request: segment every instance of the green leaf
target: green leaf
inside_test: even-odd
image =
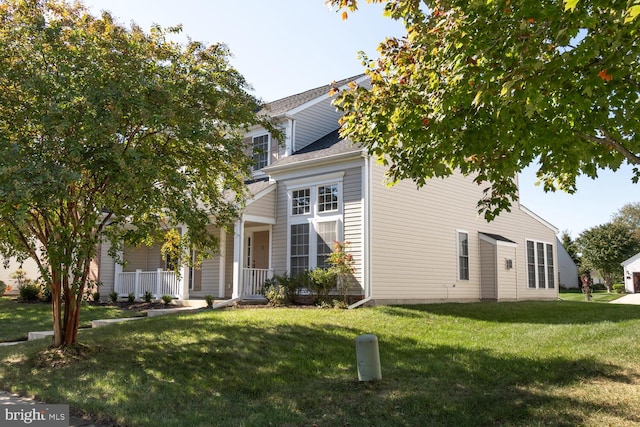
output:
[[[479,90],[476,94],[472,102],[472,105],[477,107],[479,106],[482,94],[482,90]]]
[[[629,8],[626,13],[624,22],[625,24],[633,21],[639,14],[640,16],[640,5],[634,5]]]
[[[564,0],[565,6],[564,10],[566,11],[568,10],[572,11],[575,10],[576,7],[579,0]]]

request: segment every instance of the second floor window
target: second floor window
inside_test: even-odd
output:
[[[310,188],[292,191],[292,215],[305,215],[310,213]]]
[[[337,211],[339,207],[338,204],[339,200],[338,195],[338,184],[331,184],[318,187],[318,211],[321,212]]]
[[[260,135],[262,136],[253,137],[252,144],[253,162],[253,166],[254,170],[260,170],[268,165],[269,147],[269,135]]]

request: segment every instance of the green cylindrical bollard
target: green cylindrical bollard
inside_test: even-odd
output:
[[[374,334],[367,334],[356,337],[356,351],[358,375],[359,381],[368,381],[381,380],[382,378],[379,353],[378,340]]]

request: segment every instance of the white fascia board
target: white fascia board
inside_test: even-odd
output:
[[[242,215],[242,220],[246,222],[254,222],[268,224],[273,225],[277,224],[275,218],[261,216],[253,215]]]
[[[282,167],[277,169],[274,173],[269,173],[270,176],[277,181],[280,181],[294,179],[313,173],[313,175],[321,175],[337,171],[343,171],[343,170],[355,167],[361,167],[362,163],[361,156],[354,159],[350,156],[339,160],[336,155],[335,157],[321,159],[323,160],[330,159],[330,161],[316,162],[311,163],[307,162],[299,162],[305,164],[305,167],[293,167],[298,165],[298,164],[285,166],[293,166],[289,168]]]
[[[278,166],[268,166],[262,169],[267,175],[272,176],[291,171],[320,166],[324,164],[329,164],[351,159],[359,159],[362,157],[360,149],[359,151],[354,151],[318,158],[299,161]]]

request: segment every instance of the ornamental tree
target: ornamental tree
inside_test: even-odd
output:
[[[611,292],[614,278],[622,274],[622,270],[621,263],[635,254],[640,250],[640,242],[627,227],[614,223],[608,223],[583,231],[576,241],[578,248],[581,253],[581,266],[589,268],[598,271],[604,280],[608,292]]]
[[[112,243],[114,256],[124,243],[137,244],[151,240],[178,223],[189,227],[180,245],[192,247],[205,254],[215,251],[217,241],[205,230],[212,218],[225,225],[243,203],[244,183],[251,163],[242,146],[242,136],[247,127],[260,121],[255,112],[260,105],[247,91],[245,79],[228,64],[229,50],[223,44],[205,45],[191,40],[184,46],[168,39],[181,28],[162,29],[155,26],[148,34],[135,25],[126,29],[105,12],[99,17],[92,16],[82,5],[58,0],[6,0],[0,3],[0,204],[0,250],[5,257],[34,258],[44,279],[51,285],[54,346],[67,346],[76,343],[81,300],[97,245],[108,238]]]
[[[636,238],[640,239],[640,202],[631,202],[633,203],[628,203],[621,207],[612,217],[612,222],[620,224],[629,228],[632,233],[636,236]]]
[[[516,174],[530,164],[538,162],[537,174],[546,191],[560,189],[573,193],[576,189],[576,178],[582,174],[596,179],[599,169],[617,169],[624,164],[640,164],[639,112],[640,45],[638,39],[640,4],[634,0],[422,0],[366,0],[385,4],[385,15],[405,23],[406,35],[401,38],[389,38],[379,45],[379,60],[362,57],[371,87],[354,87],[339,95],[335,105],[344,112],[341,134],[360,143],[389,167],[388,176],[391,182],[410,177],[420,187],[430,178],[447,176],[457,171],[474,176],[477,183],[486,187],[478,206],[490,220],[517,198]],[[327,0],[329,4],[337,6],[345,18],[358,6],[357,0]],[[640,178],[640,171],[635,167],[634,183]]]

